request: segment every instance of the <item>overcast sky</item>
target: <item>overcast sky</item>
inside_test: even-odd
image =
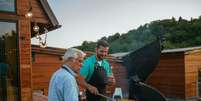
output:
[[[132,29],[135,29],[140,26],[155,20],[169,19],[175,17],[177,20],[179,16],[186,19],[194,18],[198,18],[201,14],[201,0],[48,0],[49,3],[60,24],[62,27],[56,30],[52,31],[48,33],[47,41],[47,45],[53,47],[68,48],[74,46],[80,45],[84,40],[91,41],[95,41],[100,38],[104,36],[108,36],[117,33],[115,32],[124,33]],[[32,40],[32,44],[36,44],[39,42],[33,38]]]

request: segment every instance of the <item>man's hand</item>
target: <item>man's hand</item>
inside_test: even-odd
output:
[[[79,85],[84,88],[89,90],[90,92],[91,93],[97,95],[99,93],[97,88],[89,84],[85,81],[85,78],[79,75],[78,75],[76,79]]]
[[[87,88],[90,92],[91,93],[96,95],[99,94],[98,89],[95,87],[89,84],[87,84]]]
[[[106,87],[106,93],[113,95],[112,94],[114,93],[115,87],[116,82],[113,76],[112,76],[108,78],[108,83]]]
[[[115,78],[114,80],[114,76],[112,76],[108,78],[108,85],[111,86],[115,85],[116,83]]]
[[[79,75],[76,77],[76,80],[79,85],[80,86],[86,89],[87,87],[86,88],[87,82],[86,84],[85,78]]]

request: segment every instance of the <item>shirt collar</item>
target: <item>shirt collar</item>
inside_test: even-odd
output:
[[[71,74],[76,77],[78,76],[68,65],[64,64],[63,63],[63,67],[64,67],[69,70],[70,74]]]

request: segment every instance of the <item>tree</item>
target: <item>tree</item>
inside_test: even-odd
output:
[[[144,46],[157,39],[158,38],[165,38],[163,45],[165,49],[170,48],[174,48],[189,47],[201,45],[201,16],[197,19],[191,19],[190,21],[186,20],[181,17],[180,16],[178,21],[176,21],[174,17],[170,19],[159,20],[153,21],[144,25],[142,25],[136,29],[131,30],[126,33],[120,34],[121,33],[116,33],[113,35],[107,37],[105,36],[100,39],[102,39],[107,40],[110,44],[110,48],[109,52],[111,53],[120,52],[125,52],[135,50]],[[81,49],[86,50],[90,50],[94,51],[95,46],[97,42],[92,42],[84,41],[81,46],[79,46]]]

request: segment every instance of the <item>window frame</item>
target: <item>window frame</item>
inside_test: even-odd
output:
[[[0,8],[0,13],[6,13],[17,14],[17,0],[14,0],[14,11],[10,11],[2,10]],[[1,18],[0,20],[1,22]]]
[[[16,45],[17,51],[16,50],[17,61],[16,59],[17,65],[17,77],[18,75],[17,80],[17,88],[18,86],[17,94],[18,92],[17,97],[18,95],[17,99],[14,100],[21,101],[21,92],[20,77],[20,63],[19,58],[20,60],[19,49],[19,31],[18,27],[19,29],[18,24],[18,20],[11,20],[13,19],[10,20],[0,19],[0,22],[4,22],[13,23],[16,25],[16,32],[17,36],[16,39],[17,37],[16,41]]]

